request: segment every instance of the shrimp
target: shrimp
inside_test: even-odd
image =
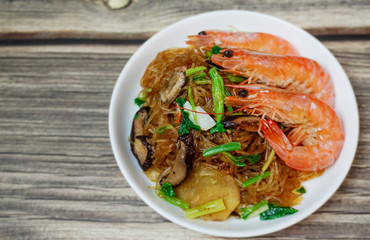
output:
[[[304,93],[311,94],[333,107],[334,106],[335,98],[334,88],[329,74],[315,61],[307,58],[296,56],[272,55],[249,51],[242,49],[224,49],[225,54],[221,53],[212,55],[211,59],[213,63],[221,67],[223,71],[237,75],[241,75],[246,77],[250,77],[249,83],[258,83]]]
[[[238,48],[243,48],[254,51],[257,51],[274,54],[289,55],[299,55],[298,51],[286,40],[274,35],[265,33],[253,32],[237,32],[214,30],[205,30],[207,31],[202,31],[197,35],[192,35],[188,36],[189,39],[186,43],[197,48],[204,47],[209,50],[215,45],[225,48],[235,47]]]
[[[252,84],[245,89],[248,89],[248,95],[244,98],[239,98],[235,96],[230,96],[225,98],[225,104],[237,107],[246,107],[250,113],[270,117],[269,121],[262,117],[261,124],[261,130],[264,136],[281,159],[289,166],[294,169],[302,171],[318,171],[326,168],[332,165],[338,157],[344,144],[344,133],[340,119],[336,113],[330,106],[318,99],[310,95],[301,93],[296,93],[280,89],[274,90],[267,87]],[[294,128],[287,136],[274,121],[280,122],[285,125]],[[233,87],[233,85],[225,85],[228,87]]]

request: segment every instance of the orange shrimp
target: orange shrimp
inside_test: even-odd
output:
[[[301,93],[296,93],[280,89],[274,90],[270,88],[252,84],[246,87],[248,94],[245,98],[239,98],[235,96],[230,96],[225,98],[225,104],[237,107],[245,107],[250,108],[251,113],[266,116],[272,118],[265,121],[264,116],[261,121],[261,131],[279,157],[290,167],[302,171],[316,171],[324,169],[332,165],[338,157],[344,144],[344,134],[341,122],[337,114],[330,106],[318,99],[310,95]],[[286,136],[276,123],[272,119],[291,127],[294,129]],[[225,85],[228,87],[233,87],[233,85]]]
[[[223,71],[229,72],[236,75],[241,75],[247,77],[254,76],[249,79],[249,83],[258,83],[304,93],[311,94],[333,107],[334,106],[335,96],[334,90],[330,75],[315,61],[304,57],[294,56],[272,55],[249,51],[242,49],[224,49],[223,52],[228,51],[225,57],[223,53],[212,55],[211,59],[213,63],[221,67]]]
[[[232,48],[230,47],[242,48],[254,51],[257,51],[274,54],[289,55],[299,55],[298,51],[286,40],[274,35],[265,33],[253,32],[237,32],[214,30],[205,30],[207,31],[202,31],[197,35],[192,35],[188,36],[189,39],[186,43],[195,47],[198,48],[204,47],[209,50],[215,45],[225,48]]]

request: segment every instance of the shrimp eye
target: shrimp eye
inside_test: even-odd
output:
[[[207,35],[205,31],[202,31],[197,34],[199,35]]]
[[[243,89],[238,92],[238,96],[244,98],[248,96],[248,91],[249,90]]]
[[[231,50],[225,50],[223,53],[224,56],[229,58],[233,56],[233,51]]]

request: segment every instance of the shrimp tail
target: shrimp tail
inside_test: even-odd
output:
[[[261,129],[265,137],[271,146],[282,160],[288,159],[290,154],[293,149],[293,145],[291,144],[289,140],[281,129],[276,122],[270,119],[268,120],[262,118],[261,121]]]

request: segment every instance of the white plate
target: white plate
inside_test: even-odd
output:
[[[188,18],[169,26],[153,36],[141,46],[128,62],[121,73],[114,89],[109,110],[109,130],[112,147],[118,166],[128,182],[135,191],[147,204],[164,217],[176,223],[193,230],[212,235],[228,237],[248,237],[266,234],[286,228],[302,220],[320,208],[336,191],[344,179],[349,170],[353,160],[358,142],[359,122],[356,100],[350,83],[343,69],[335,58],[319,41],[303,30],[287,22],[264,14],[246,11],[238,11],[232,10],[205,13]],[[298,213],[275,220],[261,221],[256,217],[247,221],[232,218],[224,222],[206,222],[202,220],[188,220],[181,209],[176,207],[157,197],[152,189],[147,187],[155,185],[147,179],[130,150],[128,140],[130,133],[133,116],[138,109],[134,103],[134,99],[140,91],[139,82],[147,66],[155,57],[158,52],[173,47],[185,46],[186,36],[196,34],[200,31],[208,29],[217,29],[230,30],[230,25],[242,31],[255,32],[264,32],[274,34],[284,38],[294,45],[303,56],[316,60],[330,73],[334,82],[336,96],[335,109],[342,120],[345,132],[345,141],[343,149],[335,164],[325,171],[324,175],[304,183],[307,191],[301,204],[295,207],[300,211]]]

